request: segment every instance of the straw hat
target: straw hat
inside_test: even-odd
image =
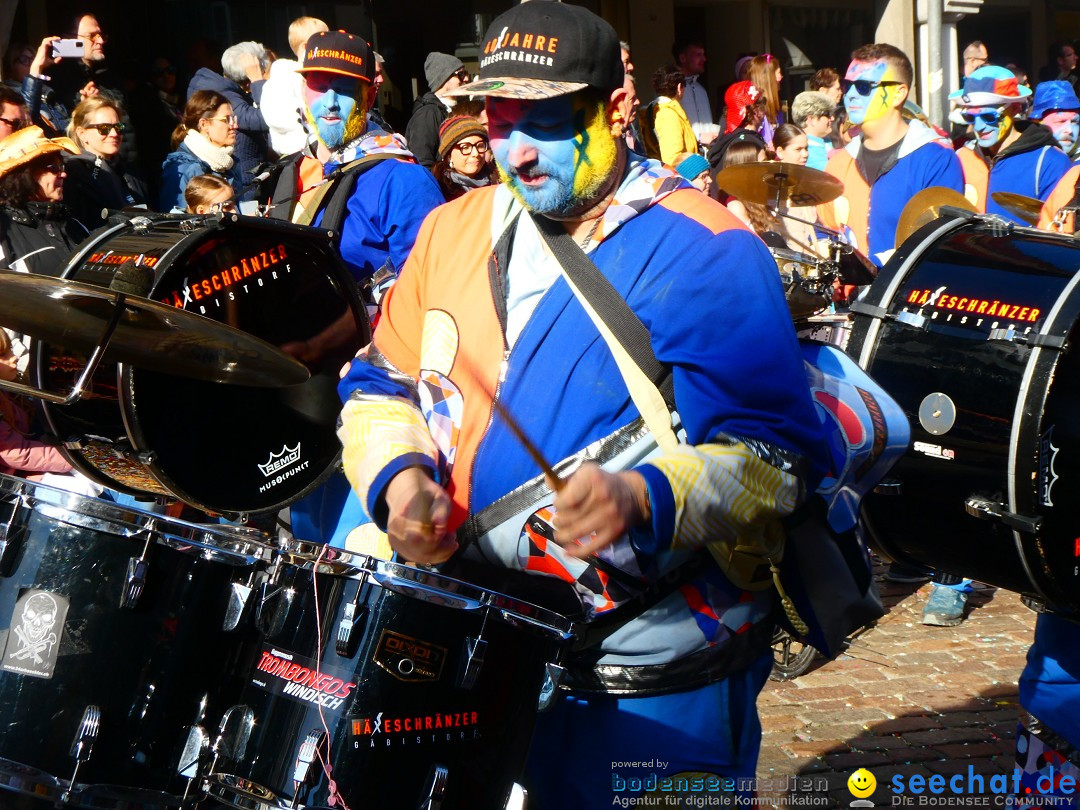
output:
[[[0,140],[0,176],[3,176],[41,156],[56,152],[66,151],[72,154],[79,154],[79,149],[72,139],[65,137],[47,138],[41,128],[36,126],[29,126],[15,132]]]

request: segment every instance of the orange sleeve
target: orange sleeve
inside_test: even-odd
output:
[[[1075,193],[1077,181],[1080,176],[1080,166],[1073,166],[1061,179],[1055,187],[1043,205],[1037,227],[1049,231],[1054,230],[1053,223],[1060,208],[1069,203]],[[1066,220],[1063,232],[1071,234],[1075,232],[1074,217],[1070,215]]]

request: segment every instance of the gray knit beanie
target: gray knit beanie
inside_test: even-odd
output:
[[[436,91],[457,71],[464,67],[462,61],[454,56],[439,52],[432,52],[426,57],[424,65],[425,77],[432,92]]]

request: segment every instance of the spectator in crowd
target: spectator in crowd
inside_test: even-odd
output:
[[[988,50],[985,44],[979,40],[975,40],[968,44],[963,50],[963,60],[962,71],[964,78],[968,77],[977,69],[989,63],[989,57]]]
[[[896,227],[903,207],[914,194],[929,186],[943,186],[961,192],[963,188],[963,176],[957,155],[937,142],[937,134],[926,126],[909,124],[901,113],[913,80],[913,69],[909,59],[902,51],[888,44],[871,44],[854,51],[843,82],[845,106],[850,122],[861,127],[861,134],[831,156],[825,170],[844,183],[844,192],[840,199],[820,206],[819,213],[822,224],[833,230],[843,230],[851,244],[879,267],[895,249]]]
[[[756,131],[741,129],[732,133],[730,137],[717,139],[710,151],[710,166],[714,167],[714,186],[717,198],[734,215],[743,223],[759,234],[776,228],[775,218],[771,216],[765,206],[740,200],[721,186],[720,172],[727,167],[766,161],[767,155],[764,142]]]
[[[806,166],[808,158],[808,140],[805,132],[795,124],[784,124],[779,127],[774,135],[773,149],[779,162]]]
[[[394,128],[386,119],[383,113],[384,97],[383,86],[386,82],[385,59],[377,52],[373,52],[375,63],[375,78],[373,82],[375,94],[375,101],[368,113],[369,125],[388,133],[396,132]]]
[[[438,158],[439,128],[448,117],[454,105],[454,98],[449,94],[470,78],[460,59],[446,53],[430,52],[425,59],[424,69],[429,91],[416,100],[411,117],[405,129],[405,139],[409,149],[421,165],[432,168]]]
[[[78,147],[67,137],[48,138],[39,127],[28,126],[0,141],[0,266],[15,270],[58,277],[75,248],[89,233],[87,228],[71,216],[63,201],[63,184],[66,177],[62,154],[78,154]]]
[[[710,197],[713,184],[708,161],[699,153],[694,153],[683,153],[676,157],[673,163],[673,167],[686,181]]]
[[[684,77],[684,94],[685,102],[682,106],[699,143],[706,146],[716,137],[710,131],[714,122],[707,89],[702,85],[706,64],[705,48],[699,39],[690,38],[677,41],[672,48],[675,64]]]
[[[10,88],[20,92],[23,82],[29,74],[35,53],[34,47],[22,41],[14,40],[9,45],[4,54],[3,63],[3,83]]]
[[[824,170],[832,147],[829,138],[834,117],[835,106],[825,94],[817,91],[806,91],[797,95],[792,103],[791,112],[794,124],[802,129],[806,135],[808,153],[806,165],[813,169]]]
[[[66,130],[71,108],[61,100],[58,92],[46,79],[46,74],[64,60],[52,58],[52,44],[61,38],[57,36],[48,36],[43,39],[34,55],[29,72],[24,79],[21,88],[21,92],[28,109],[30,120],[48,133],[59,134]],[[79,100],[88,96],[84,93]]]
[[[816,71],[809,81],[809,90],[820,92],[827,96],[835,107],[840,107],[842,96],[840,84],[840,75],[836,70],[830,67],[823,67]]]
[[[184,190],[189,180],[197,175],[215,174],[228,181],[239,198],[245,184],[232,157],[238,124],[230,103],[224,95],[208,90],[199,90],[188,99],[182,120],[173,133],[171,142],[173,150],[166,158],[161,170],[162,175],[159,211],[185,210]]]
[[[133,206],[145,206],[148,200],[146,184],[126,166],[120,156],[120,149],[126,128],[122,121],[122,114],[117,103],[107,96],[94,96],[83,101],[74,109],[67,132],[81,152],[65,160],[66,180],[64,186],[66,203],[74,216],[91,230],[105,224],[107,218],[106,209],[117,210]]]
[[[101,92],[111,95],[118,103],[123,101],[123,78],[109,66],[106,60],[105,46],[109,38],[94,14],[83,14],[76,17],[71,28],[64,32],[65,36],[76,37],[84,42],[84,56],[80,59],[64,59],[56,61],[51,71],[51,84],[58,94],[61,102],[70,110],[86,97]]]
[[[1062,151],[1072,159],[1076,156],[1078,139],[1080,135],[1080,101],[1072,85],[1064,81],[1053,80],[1040,83],[1035,90],[1032,107],[1029,118],[1049,128],[1053,133]]]
[[[963,121],[973,127],[973,137],[957,150],[964,171],[965,193],[979,211],[995,214],[1021,224],[1026,223],[993,200],[993,192],[1011,192],[1045,201],[1061,178],[1069,170],[1070,162],[1050,129],[1034,121],[1020,119],[1032,91],[1020,85],[1011,71],[997,65],[987,65],[976,70],[965,79],[963,87],[949,96],[957,105]]]
[[[1071,41],[1059,41],[1051,44],[1048,49],[1048,64],[1039,70],[1039,81],[1061,80],[1066,81],[1076,89],[1078,80],[1077,69],[1078,58],[1074,45]]]
[[[188,86],[187,93],[189,99],[198,91],[209,90],[224,96],[231,106],[230,114],[237,121],[232,156],[238,176],[242,179],[242,189],[237,192],[240,201],[255,199],[257,192],[252,182],[256,169],[266,162],[268,155],[267,137],[269,129],[258,107],[265,83],[265,77],[271,66],[266,48],[260,43],[247,40],[226,49],[221,55],[222,75],[205,68],[198,70]]]
[[[657,69],[653,76],[653,88],[657,94],[656,105],[653,116],[653,125],[661,161],[670,166],[678,154],[698,151],[698,140],[681,102],[685,95],[686,75],[674,65],[668,64]]]
[[[0,86],[0,139],[4,138],[16,131],[28,125],[30,121],[25,102],[20,93],[5,84]]]
[[[766,143],[771,146],[773,135],[777,127],[785,122],[779,94],[779,82],[784,78],[778,61],[772,54],[763,54],[755,57],[751,62],[749,80],[764,100],[764,117],[759,126],[759,131]]]
[[[483,187],[497,182],[489,148],[488,134],[481,122],[472,116],[455,116],[446,120],[440,128],[439,159],[434,168],[434,174],[447,200],[453,200],[472,189]]]
[[[181,121],[183,110],[183,99],[177,92],[177,70],[167,57],[159,56],[151,60],[148,77],[137,83],[128,95],[128,111],[133,124],[142,135],[139,150],[139,167],[141,176],[148,184],[149,199],[158,200],[160,168],[169,151],[172,133]]]
[[[634,66],[632,62],[629,43],[625,41],[620,41],[620,52],[625,74],[632,75],[634,71]]]
[[[236,210],[235,193],[232,187],[227,181],[216,175],[210,174],[196,176],[190,179],[184,191],[186,213],[197,214],[228,213]]]
[[[327,24],[316,17],[302,16],[293,20],[288,29],[289,46],[295,55],[295,59],[276,59],[270,67],[268,77],[263,88],[259,109],[268,127],[270,146],[275,153],[282,156],[299,152],[308,141],[302,118],[303,98],[303,81],[297,71],[300,66],[307,40],[314,33],[328,30]]]

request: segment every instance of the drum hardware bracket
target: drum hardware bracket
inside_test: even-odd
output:
[[[225,711],[219,724],[218,733],[210,749],[214,755],[207,775],[213,774],[221,758],[232,760],[240,759],[245,753],[254,723],[254,714],[250,707],[240,704],[232,706]]]
[[[566,673],[566,668],[556,663],[546,663],[544,679],[539,695],[537,708],[538,712],[544,712],[552,706]]]
[[[487,646],[487,641],[482,638],[490,615],[489,610],[484,610],[480,631],[475,638],[467,635],[464,641],[464,651],[465,657],[459,680],[459,687],[466,689],[472,689],[476,683],[484,663]]]
[[[339,622],[337,636],[335,642],[335,649],[338,655],[344,658],[351,658],[354,654],[360,636],[360,632],[366,624],[368,613],[367,605],[363,603],[362,597],[365,587],[368,573],[365,569],[359,575],[356,594],[353,599],[345,604],[342,617]]]
[[[256,574],[252,573],[248,578],[246,583],[232,581],[229,593],[224,618],[222,624],[222,631],[231,632],[237,629],[246,613],[251,600],[251,596],[254,591],[254,581]]]
[[[292,779],[294,786],[294,795],[289,806],[295,810],[299,796],[300,788],[307,783],[313,772],[312,766],[319,757],[319,750],[326,740],[326,732],[321,729],[313,729],[300,744],[294,766]]]
[[[199,725],[194,725],[189,727],[181,753],[177,763],[177,774],[188,781],[187,782],[181,802],[183,806],[187,806],[189,793],[192,785],[199,776],[201,768],[205,762],[209,747],[209,738],[207,732]]]
[[[280,556],[275,562],[273,569],[268,577],[267,581],[262,584],[260,596],[256,606],[256,624],[270,639],[280,633],[296,599],[297,593],[296,589],[290,586],[277,585],[277,579],[281,562]]]
[[[991,341],[1001,341],[1015,343],[1035,347],[1059,350],[1065,350],[1068,341],[1065,337],[1039,333],[1028,335],[1017,333],[1014,327],[991,329],[987,339]]]
[[[919,329],[925,328],[929,320],[920,314],[904,311],[900,311],[894,317],[897,322]]]
[[[1045,613],[1047,610],[1045,603],[1033,597],[1026,595],[1021,595],[1021,602],[1032,611],[1036,613]]]
[[[982,497],[972,495],[965,500],[965,511],[970,515],[982,520],[999,520],[1006,526],[1012,529],[1030,534],[1037,534],[1041,527],[1042,517],[1032,517],[1007,511],[1001,503]]]
[[[150,546],[153,541],[152,536],[145,541],[142,553],[139,557],[131,557],[128,561],[124,587],[121,594],[120,607],[129,609],[134,608],[140,599],[145,586],[148,569],[147,558]],[[148,530],[153,530],[153,523],[147,525]]]
[[[440,810],[446,797],[449,772],[445,766],[436,763],[432,765],[430,786],[427,791],[427,795],[421,799],[418,810]]]
[[[94,744],[100,731],[100,710],[98,706],[90,704],[86,707],[72,743],[69,755],[75,759],[75,765],[68,786],[62,793],[60,799],[61,804],[68,803],[72,796],[72,790],[76,784],[77,773],[82,763],[86,762],[90,758]]]
[[[903,486],[901,479],[883,479],[872,490],[875,494],[887,496],[897,496],[902,494]]]
[[[850,312],[861,315],[865,315],[876,319],[883,320],[889,317],[888,309],[857,300],[850,303],[848,308]]]

